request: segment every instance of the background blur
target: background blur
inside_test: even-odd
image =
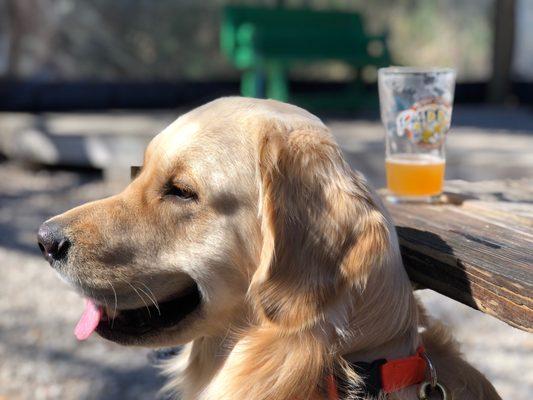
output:
[[[129,166],[141,164],[143,148],[154,135],[186,110],[221,95],[238,95],[241,73],[221,50],[219,35],[224,8],[229,4],[360,13],[367,35],[386,33],[392,62],[402,65],[455,67],[458,74],[452,131],[448,140],[447,179],[481,180],[529,177],[533,176],[533,0],[336,0],[279,1],[163,0],[0,0],[0,399],[141,399],[164,398],[156,393],[163,381],[150,358],[149,350],[124,348],[95,337],[80,345],[71,332],[83,309],[82,300],[59,281],[40,254],[36,242],[36,230],[42,221],[73,206],[117,192],[128,182]],[[529,400],[533,391],[533,338],[527,334],[430,291],[418,293],[432,313],[451,325],[468,359],[489,377],[504,399]],[[339,110],[312,109],[330,125],[350,164],[365,173],[376,187],[384,186],[383,133],[378,117],[375,69],[357,71],[341,61],[295,62],[289,73],[290,90],[307,94],[319,90],[335,94],[356,79],[363,81],[369,101],[362,106]]]
[[[371,2],[360,0],[306,0],[279,1],[165,0],[152,1],[146,0],[28,0],[14,1],[2,0],[1,42],[0,53],[2,57],[0,72],[2,76],[27,80],[53,82],[88,80],[93,81],[154,81],[205,80],[236,79],[237,73],[220,53],[218,37],[222,7],[227,4],[241,4],[271,6],[281,3],[291,8],[304,7],[320,10],[354,11],[362,13],[368,32],[389,31],[393,59],[400,64],[425,66],[430,65],[454,66],[457,70],[460,81],[476,82],[487,81],[491,75],[491,63],[495,0],[444,0],[401,0],[397,1],[377,0]],[[533,44],[525,40],[532,35],[532,6],[530,1],[517,1],[517,36],[513,77],[517,79],[532,80]],[[341,71],[330,67],[324,74],[331,79],[342,77]],[[312,72],[300,71],[302,76],[312,77]]]

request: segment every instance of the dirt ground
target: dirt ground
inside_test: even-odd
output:
[[[4,161],[0,165],[0,400],[35,400],[54,399],[75,400],[148,399],[163,398],[156,393],[164,381],[149,359],[150,351],[145,349],[120,347],[95,336],[83,343],[77,343],[72,332],[83,308],[83,300],[63,284],[44,260],[40,257],[35,238],[38,225],[50,216],[89,200],[99,198],[118,190],[117,185],[104,184],[100,175],[94,172],[36,169]],[[449,323],[462,345],[467,358],[490,378],[504,399],[529,400],[533,391],[533,336],[512,328],[497,320],[429,291],[419,294],[432,314]],[[352,158],[357,158],[352,151]]]

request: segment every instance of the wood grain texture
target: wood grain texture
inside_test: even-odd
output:
[[[142,168],[142,166],[130,166],[130,179],[132,180],[136,178],[136,177],[140,172]]]
[[[522,330],[533,332],[533,180],[524,179],[517,181],[497,181],[472,183],[461,181],[449,181],[446,187],[447,195],[443,197],[443,203],[434,205],[386,203],[395,221],[405,266],[410,277],[414,283],[436,291],[479,310],[492,315]]]

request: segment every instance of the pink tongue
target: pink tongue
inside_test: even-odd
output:
[[[77,339],[81,341],[87,339],[94,332],[98,325],[100,321],[102,314],[102,309],[96,305],[89,299],[85,299],[85,309],[82,315],[75,328],[74,333]]]

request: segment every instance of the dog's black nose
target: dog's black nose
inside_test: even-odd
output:
[[[60,225],[53,222],[45,222],[40,227],[38,233],[38,245],[45,259],[53,265],[53,261],[60,260],[66,256],[71,243],[64,234]]]

